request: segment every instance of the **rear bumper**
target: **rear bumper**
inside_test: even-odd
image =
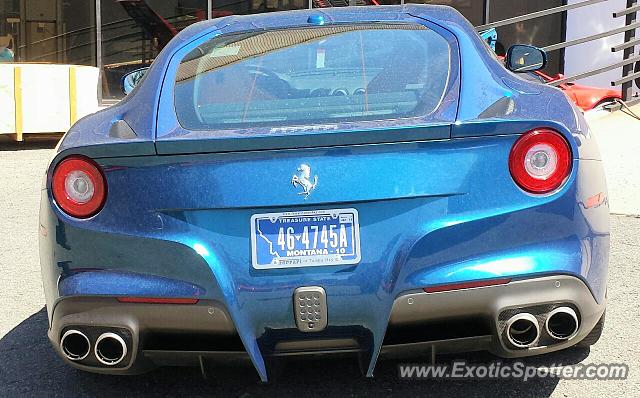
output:
[[[411,328],[431,321],[477,319],[479,324],[483,321],[488,321],[491,340],[487,340],[481,345],[480,349],[489,351],[498,356],[510,358],[527,356],[545,353],[569,347],[580,341],[593,329],[605,310],[606,302],[598,303],[585,283],[576,277],[563,275],[518,280],[502,285],[445,292],[427,293],[421,291],[404,294],[394,301],[387,333],[393,332],[394,329]],[[506,319],[519,312],[530,312],[538,319],[542,333],[540,342],[533,347],[525,349],[516,349],[506,344],[503,336]],[[572,338],[562,341],[554,340],[545,335],[544,324],[547,313],[558,307],[567,305],[577,309],[580,321],[578,332]]]
[[[434,347],[437,352],[462,352],[486,350],[502,357],[521,357],[551,352],[572,346],[585,337],[597,323],[605,309],[605,302],[598,303],[585,283],[576,277],[565,275],[557,275],[531,279],[515,280],[503,285],[430,293],[421,290],[405,292],[395,299],[390,315],[386,334],[379,356],[385,357],[428,354]],[[197,364],[201,357],[213,360],[228,361],[250,359],[239,338],[233,321],[223,304],[206,299],[192,305],[122,303],[111,297],[70,297],[59,300],[54,308],[49,338],[60,355],[72,365],[84,370],[117,374],[138,373],[159,365],[186,365]],[[371,350],[367,339],[354,328],[331,328],[331,305],[328,310],[329,326],[324,334],[304,333],[294,330],[282,330],[276,335],[288,337],[262,344],[264,357],[276,357],[318,354],[362,354]],[[59,342],[63,333],[71,328],[80,330],[92,340],[106,330],[122,330],[132,353],[119,367],[100,366],[90,354],[84,361],[70,361],[62,355]],[[516,349],[504,343],[504,326],[506,318],[518,312],[529,312],[535,315],[543,331],[539,343],[530,348]],[[555,340],[544,334],[545,315],[558,306],[569,306],[576,309],[579,319],[578,332],[567,340]]]
[[[395,195],[393,200],[370,200],[348,203],[359,211],[362,261],[356,266],[309,267],[264,271],[251,268],[250,219],[259,210],[235,196],[218,203],[214,193],[225,193],[216,187],[204,195],[178,195],[174,198],[212,200],[206,203],[161,202],[169,194],[163,191],[121,197],[133,187],[156,186],[139,182],[171,176],[168,186],[176,186],[182,172],[188,177],[211,175],[209,167],[218,160],[207,155],[191,159],[198,167],[189,173],[174,164],[178,160],[165,158],[104,160],[102,165],[110,174],[110,208],[89,220],[73,220],[60,212],[44,189],[40,218],[40,249],[44,288],[52,327],[50,336],[55,345],[66,327],[120,328],[131,336],[128,360],[117,368],[98,367],[75,360],[74,365],[89,370],[116,373],[134,372],[161,363],[160,356],[170,363],[205,356],[225,359],[248,356],[263,380],[267,380],[267,357],[325,352],[357,353],[368,375],[372,375],[378,356],[435,345],[462,350],[485,349],[504,356],[523,356],[563,348],[585,335],[604,302],[609,246],[608,205],[600,161],[574,161],[575,172],[560,192],[534,198],[515,188],[506,170],[475,163],[490,158],[505,160],[514,137],[489,137],[470,141],[404,145],[397,162],[412,154],[421,159],[444,159],[455,165],[448,153],[470,154],[466,148],[475,143],[488,151],[460,158],[460,168],[445,167],[447,174],[429,174],[429,192]],[[499,308],[535,305],[540,317],[558,301],[575,307],[583,319],[580,333],[565,342],[513,352],[501,345]],[[292,309],[292,293],[297,287],[320,286],[326,291],[329,323],[327,329],[309,334],[298,331]],[[426,294],[416,288],[508,277],[513,281],[505,286],[476,289],[496,293],[473,299],[468,306],[460,306],[461,297],[476,295],[475,290]],[[175,311],[166,305],[121,304],[114,297],[199,298],[197,306],[181,305]],[[568,275],[583,300],[552,284],[518,289],[518,284],[539,279],[544,275]],[[319,210],[337,207],[318,196],[303,205],[265,208],[259,211]],[[389,158],[388,148],[353,148],[354,161],[365,156]],[[403,309],[402,300],[413,294],[424,310]],[[198,186],[220,187],[228,172],[206,186],[198,182]],[[225,317],[210,319],[208,306],[219,312]],[[285,153],[281,155],[298,164],[299,154]],[[416,186],[408,181],[394,181],[396,186]],[[253,162],[243,161],[250,170],[258,169]],[[351,192],[366,194],[365,188]]]

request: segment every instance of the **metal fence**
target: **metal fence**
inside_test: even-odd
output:
[[[634,85],[640,90],[640,56],[635,55],[635,47],[640,44],[640,39],[636,38],[636,29],[640,27],[640,22],[637,21],[637,13],[640,9],[639,0],[627,0],[625,9],[613,13],[612,18],[625,18],[625,25],[622,27],[580,38],[549,45],[541,49],[548,52],[555,51],[569,47],[618,34],[624,33],[624,41],[612,47],[610,51],[615,52],[623,51],[623,57],[622,61],[569,76],[551,82],[548,84],[556,86],[622,67],[622,75],[620,79],[611,82],[611,86],[621,86],[622,99],[628,106],[640,102],[640,97],[633,95]],[[519,16],[485,24],[475,27],[479,31],[485,31],[489,29],[513,24],[567,11],[573,9],[590,6],[608,0],[586,0],[576,3],[552,8]],[[621,103],[607,108],[612,111],[620,108]]]

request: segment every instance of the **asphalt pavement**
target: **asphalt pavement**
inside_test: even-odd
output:
[[[41,180],[46,166],[53,153],[53,143],[18,145],[0,141],[0,336],[0,397],[33,396],[214,396],[237,397],[302,395],[307,397],[358,396],[542,396],[565,397],[640,396],[640,347],[638,333],[640,278],[640,195],[635,195],[640,186],[640,171],[620,164],[622,158],[638,166],[637,155],[629,152],[640,143],[640,121],[630,126],[637,134],[630,143],[617,143],[613,135],[621,127],[611,128],[606,121],[598,120],[591,125],[596,127],[606,161],[610,158],[613,166],[607,169],[610,191],[618,194],[611,199],[614,214],[611,218],[611,248],[607,321],[602,339],[590,349],[571,349],[524,360],[526,365],[545,366],[578,364],[625,363],[630,367],[629,379],[625,380],[562,380],[555,378],[528,380],[453,381],[449,380],[403,381],[397,377],[397,364],[404,361],[390,360],[379,363],[374,379],[363,379],[356,361],[348,359],[331,359],[297,360],[284,363],[277,379],[266,386],[260,382],[250,366],[207,367],[208,378],[204,379],[199,368],[162,368],[140,376],[108,376],[81,372],[66,365],[56,356],[46,337],[47,323],[40,277],[37,243],[37,220]],[[488,354],[438,356],[437,361],[446,364],[458,358],[481,365],[498,359]],[[502,360],[505,365],[512,361]]]

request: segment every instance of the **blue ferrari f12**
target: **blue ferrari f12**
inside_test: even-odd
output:
[[[386,355],[485,350],[501,357],[523,357],[597,342],[604,322],[609,244],[608,197],[598,147],[581,113],[559,89],[521,79],[517,74],[545,67],[546,54],[533,46],[517,45],[508,50],[506,69],[458,11],[448,7],[408,5],[295,11],[221,18],[192,25],[178,34],[147,69],[137,70],[123,80],[132,91],[123,101],[77,122],[64,137],[46,173],[40,212],[40,255],[49,322],[48,336],[66,362],[87,371],[117,374],[139,373],[160,365],[246,358],[266,381],[273,357],[339,353],[358,357],[366,375],[372,377],[377,360]]]

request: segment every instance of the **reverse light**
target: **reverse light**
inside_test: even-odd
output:
[[[103,205],[106,197],[107,188],[105,183],[105,179],[99,167],[95,162],[88,158],[74,155],[66,158],[57,165],[54,171],[52,179],[52,190],[53,198],[61,209],[66,213],[74,217],[81,218],[87,218],[97,213]]]
[[[537,194],[547,193],[559,188],[569,175],[571,169],[572,155],[569,145],[563,136],[554,130],[543,128],[528,131],[516,141],[511,151],[509,159],[509,168],[513,179],[523,190]]]

